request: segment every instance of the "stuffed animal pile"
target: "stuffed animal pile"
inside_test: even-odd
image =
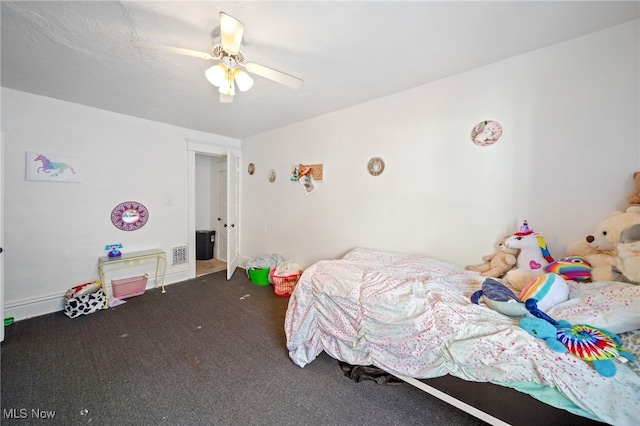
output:
[[[567,246],[567,257],[556,261],[552,258],[541,234],[533,232],[525,220],[518,233],[502,240],[494,254],[483,257],[484,264],[467,266],[465,269],[478,272],[483,276],[501,279],[514,290],[520,291],[535,278],[542,274],[550,272],[558,274],[567,279],[577,281],[616,281],[640,285],[640,170],[633,174],[634,191],[627,198],[628,206],[626,211],[613,211],[596,226],[593,233]]]
[[[494,253],[483,257],[484,264],[466,266],[465,269],[478,272],[483,276],[493,278],[503,278],[503,281],[516,291],[520,291],[542,274],[551,273],[559,275],[564,279],[578,281],[585,281],[591,279],[591,264],[582,256],[571,256],[556,260],[552,257],[541,234],[532,231],[525,220],[517,233],[504,237],[498,246],[498,250]]]

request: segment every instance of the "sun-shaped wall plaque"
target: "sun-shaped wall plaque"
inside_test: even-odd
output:
[[[133,201],[127,201],[120,204],[114,208],[111,214],[111,222],[119,229],[126,231],[133,231],[141,228],[147,223],[149,216],[147,208],[141,203]]]

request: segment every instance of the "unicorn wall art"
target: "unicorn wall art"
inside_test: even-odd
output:
[[[26,161],[26,180],[48,181],[69,182],[80,182],[80,176],[79,172],[80,160],[76,157],[64,156],[52,154],[48,154],[33,152],[27,152]]]

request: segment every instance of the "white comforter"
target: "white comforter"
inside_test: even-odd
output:
[[[290,299],[285,321],[288,348],[291,359],[302,368],[322,351],[339,360],[355,365],[375,365],[391,373],[418,378],[436,377],[448,374],[470,381],[499,383],[518,388],[519,384],[532,383],[556,389],[591,417],[616,425],[637,425],[640,408],[640,377],[626,365],[616,362],[617,372],[613,378],[602,377],[587,363],[569,354],[559,354],[549,349],[544,342],[531,336],[518,326],[518,319],[505,316],[482,305],[473,305],[469,299],[470,294],[479,289],[484,278],[449,263],[422,256],[413,256],[359,248],[351,251],[343,259],[317,262],[305,271]],[[609,326],[616,325],[610,312],[619,312],[627,324],[639,320],[640,286],[613,283],[603,291],[602,283],[595,283],[594,291],[587,291],[589,284],[570,283],[573,296],[564,312],[561,305],[554,307],[562,316],[556,318],[574,322],[571,314],[581,315],[579,323],[584,323],[586,309],[575,306],[583,292],[595,319],[606,317]]]

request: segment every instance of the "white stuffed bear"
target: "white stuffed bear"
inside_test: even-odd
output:
[[[611,213],[601,222],[597,225],[594,233],[588,236],[583,240],[575,242],[568,247],[567,250],[569,256],[582,256],[591,264],[592,268],[591,276],[593,281],[616,281],[620,278],[613,273],[611,266],[617,264],[618,250],[618,245],[622,231],[634,224],[640,224],[640,206],[631,206],[625,211],[615,211]]]

